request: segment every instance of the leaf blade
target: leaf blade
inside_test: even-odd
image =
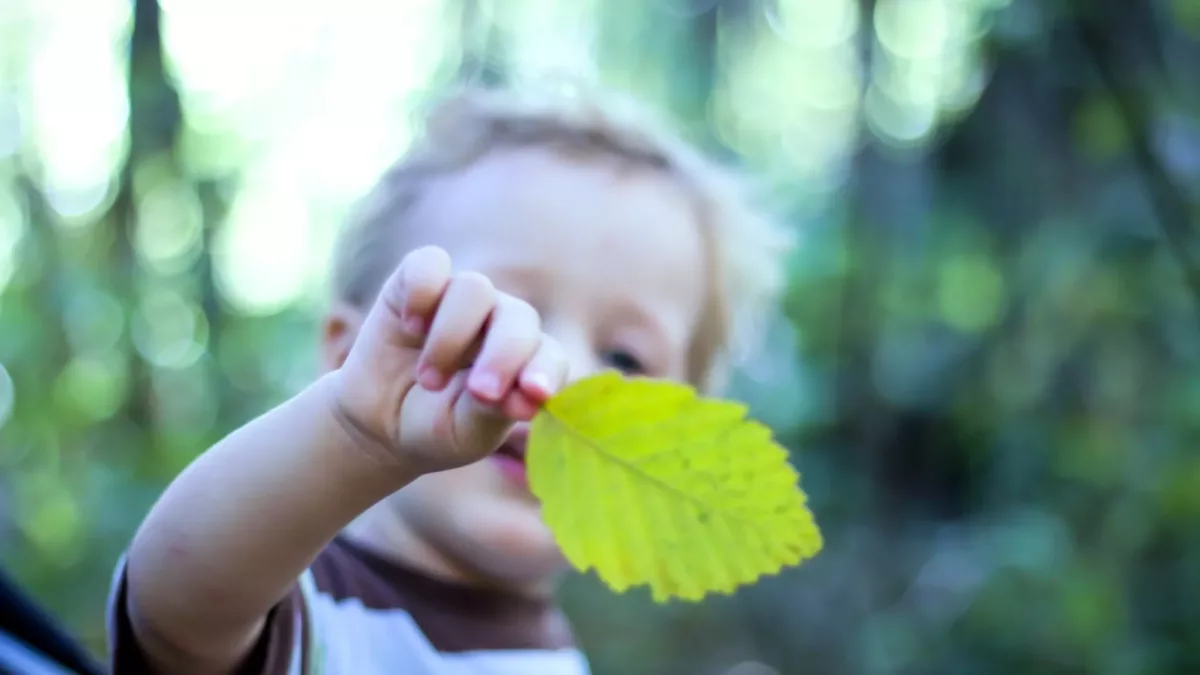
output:
[[[593,568],[602,581],[618,592],[647,584],[656,602],[672,598],[698,600],[712,592],[726,593],[814,556],[824,544],[785,450],[773,441],[769,428],[746,418],[746,407],[734,402],[701,398],[687,385],[647,379],[628,379],[613,371],[577,381],[552,398],[533,420],[527,456],[531,489],[542,502],[544,517],[570,563],[582,572]],[[572,489],[564,491],[562,481],[570,481]]]

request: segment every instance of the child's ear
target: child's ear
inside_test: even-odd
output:
[[[321,335],[323,364],[326,370],[332,371],[340,368],[345,361],[354,342],[364,317],[361,311],[350,305],[343,303],[336,303],[325,316],[322,325]]]

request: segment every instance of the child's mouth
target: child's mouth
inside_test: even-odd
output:
[[[513,429],[502,445],[490,457],[504,476],[523,489],[528,489],[528,484],[525,461],[525,454],[528,431],[525,427],[518,427]]]

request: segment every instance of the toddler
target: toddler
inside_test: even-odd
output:
[[[587,664],[551,594],[565,564],[526,484],[524,454],[527,425],[541,404],[566,383],[610,367],[635,376],[682,380],[708,391],[720,385],[730,354],[780,286],[779,255],[787,239],[747,205],[731,177],[625,102],[579,94],[537,99],[496,91],[465,91],[434,108],[420,139],[382,179],[352,219],[335,254],[333,301],[321,328],[325,373],[299,394],[241,428],[198,457],[166,490],[143,522],[116,571],[108,616],[114,673],[305,675],[461,674],[562,675],[587,673]]]

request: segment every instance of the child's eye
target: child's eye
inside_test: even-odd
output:
[[[645,373],[645,368],[637,357],[624,350],[611,350],[604,353],[604,360],[611,366],[627,374],[633,375]]]

